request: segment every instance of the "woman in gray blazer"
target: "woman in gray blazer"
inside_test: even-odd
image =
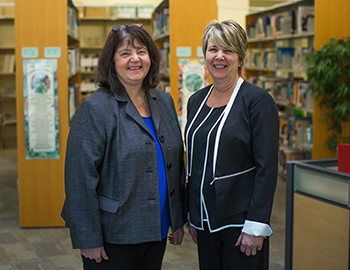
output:
[[[190,234],[198,246],[200,270],[224,270],[228,269],[243,270],[267,270],[269,255],[268,238],[272,233],[269,223],[277,177],[278,148],[279,138],[279,120],[276,106],[271,96],[266,91],[243,80],[241,76],[242,67],[247,47],[247,37],[243,28],[231,19],[221,23],[214,21],[208,25],[204,31],[202,45],[207,69],[213,80],[213,85],[203,88],[190,97],[187,108],[188,116],[185,134],[188,174]]]
[[[167,235],[171,244],[181,244],[183,235],[185,187],[183,157],[183,142],[172,97],[156,87],[159,82],[159,73],[160,53],[150,36],[140,25],[120,25],[112,28],[99,58],[97,84],[101,87],[82,103],[72,122],[67,145],[65,171],[66,199],[61,213],[70,231],[73,248],[80,248],[85,269],[153,269],[160,269],[165,249]],[[168,236],[169,226],[172,231]]]

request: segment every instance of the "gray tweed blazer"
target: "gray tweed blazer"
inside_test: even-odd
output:
[[[73,248],[90,248],[102,246],[104,242],[119,244],[133,244],[161,240],[160,207],[156,143],[145,123],[125,91],[120,94],[110,92],[106,89],[100,88],[82,103],[73,120],[68,138],[65,168],[65,183],[66,197],[62,212],[62,216],[70,230]],[[172,230],[175,231],[184,225],[185,220],[184,213],[184,189],[185,183],[183,159],[183,142],[173,101],[170,95],[157,88],[147,93],[147,99],[151,111],[153,124],[164,156],[169,200]]]

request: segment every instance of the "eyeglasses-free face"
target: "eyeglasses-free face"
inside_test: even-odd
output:
[[[117,31],[121,31],[130,26],[133,26],[142,27],[142,24],[140,23],[136,24],[128,24],[115,26],[111,29],[116,32]]]
[[[151,62],[147,47],[136,40],[131,45],[126,39],[123,44],[117,49],[114,55],[114,59],[117,76],[120,81],[126,89],[139,85],[140,87],[142,84],[144,79],[147,75],[151,66]]]

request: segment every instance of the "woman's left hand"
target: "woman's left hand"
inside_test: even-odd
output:
[[[173,233],[170,233],[168,236],[168,237],[170,244],[176,245],[180,245],[182,242],[183,237],[184,235],[184,231],[183,227],[179,229]]]
[[[248,256],[253,255],[254,257],[257,253],[257,252],[261,250],[263,246],[264,237],[260,236],[256,236],[250,235],[247,234],[242,232],[237,241],[235,245],[236,246],[240,246],[240,250]]]

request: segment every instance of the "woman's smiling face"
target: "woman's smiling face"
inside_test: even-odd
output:
[[[218,80],[223,79],[230,81],[237,77],[238,73],[238,67],[240,67],[242,63],[240,63],[238,54],[230,48],[225,48],[219,47],[214,44],[211,39],[209,39],[207,48],[205,56],[205,61],[207,69],[209,73],[212,77],[214,81]]]
[[[151,66],[151,62],[148,51],[146,47],[134,39],[133,44],[129,44],[127,40],[125,40],[122,46],[117,49],[114,55],[115,66],[118,78],[125,88],[128,88],[129,86],[142,85],[144,79],[147,75]]]

